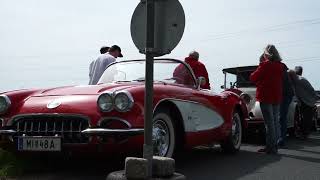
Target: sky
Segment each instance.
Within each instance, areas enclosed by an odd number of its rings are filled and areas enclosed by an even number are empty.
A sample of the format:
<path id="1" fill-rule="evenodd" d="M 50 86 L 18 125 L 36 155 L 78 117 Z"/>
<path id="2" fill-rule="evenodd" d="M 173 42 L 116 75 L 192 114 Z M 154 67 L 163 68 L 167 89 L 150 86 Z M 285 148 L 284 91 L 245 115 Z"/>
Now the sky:
<path id="1" fill-rule="evenodd" d="M 30 0 L 26 1 L 10 0 L 0 0 L 0 84 L 0 91 L 5 91 L 24 88 L 49 87 L 67 85 L 88 84 L 88 69 L 90 62 L 98 57 L 100 46 L 117 44 L 121 47 L 124 56 L 123 60 L 145 58 L 138 51 L 131 38 L 130 29 L 131 17 L 140 0 L 94 0 L 90 1 L 68 0 Z M 290 69 L 299 64 L 304 67 L 304 75 L 316 89 L 320 89 L 319 73 L 320 63 L 319 49 L 320 45 L 320 0 L 267 0 L 243 0 L 239 1 L 229 0 L 180 0 L 185 12 L 186 22 L 184 33 L 180 42 L 170 55 L 163 56 L 183 60 L 191 50 L 197 50 L 200 54 L 200 60 L 206 65 L 211 83 L 215 91 L 221 91 L 220 86 L 223 82 L 222 69 L 237 66 L 256 65 L 264 48 L 269 42 L 276 45 L 285 63 Z"/>

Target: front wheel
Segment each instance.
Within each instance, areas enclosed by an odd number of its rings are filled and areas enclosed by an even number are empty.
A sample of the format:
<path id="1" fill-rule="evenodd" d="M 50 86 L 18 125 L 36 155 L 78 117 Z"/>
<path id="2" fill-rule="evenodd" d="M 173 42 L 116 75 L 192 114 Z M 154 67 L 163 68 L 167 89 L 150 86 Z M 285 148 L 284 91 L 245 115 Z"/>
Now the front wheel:
<path id="1" fill-rule="evenodd" d="M 238 151 L 239 151 L 241 145 L 242 139 L 242 127 L 241 120 L 240 116 L 238 112 L 234 112 L 233 114 L 232 121 L 232 128 L 230 133 L 228 137 L 224 141 L 220 143 L 222 150 L 229 153 L 234 153 Z"/>
<path id="2" fill-rule="evenodd" d="M 175 150 L 176 143 L 175 139 L 176 135 L 175 132 L 175 128 L 171 118 L 169 114 L 165 112 L 159 112 L 154 116 L 153 121 L 153 130 L 152 134 L 153 142 L 153 151 L 154 155 L 159 156 L 168 157 L 172 157 Z"/>

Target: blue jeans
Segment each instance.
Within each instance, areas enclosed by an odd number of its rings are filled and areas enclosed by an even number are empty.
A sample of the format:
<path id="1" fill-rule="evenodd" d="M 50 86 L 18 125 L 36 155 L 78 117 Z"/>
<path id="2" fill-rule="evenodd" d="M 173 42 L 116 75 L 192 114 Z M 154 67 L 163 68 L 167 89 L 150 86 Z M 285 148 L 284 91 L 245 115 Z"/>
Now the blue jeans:
<path id="1" fill-rule="evenodd" d="M 278 151 L 278 147 L 277 145 L 280 134 L 279 114 L 280 106 L 279 104 L 274 104 L 260 103 L 260 106 L 264 121 L 266 130 L 266 147 L 267 151 L 276 153 Z"/>
<path id="2" fill-rule="evenodd" d="M 292 98 L 293 97 L 285 97 L 282 102 L 280 106 L 280 137 L 279 141 L 282 141 L 284 143 L 285 139 L 286 141 L 287 129 L 287 118 L 290 102 L 291 104 Z"/>

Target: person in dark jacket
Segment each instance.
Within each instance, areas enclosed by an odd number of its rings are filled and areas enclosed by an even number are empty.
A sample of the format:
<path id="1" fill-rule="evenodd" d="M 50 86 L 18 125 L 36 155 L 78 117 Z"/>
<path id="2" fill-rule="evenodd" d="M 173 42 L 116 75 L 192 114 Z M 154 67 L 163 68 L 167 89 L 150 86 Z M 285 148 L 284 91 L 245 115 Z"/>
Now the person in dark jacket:
<path id="1" fill-rule="evenodd" d="M 206 79 L 206 83 L 203 85 L 201 85 L 201 88 L 204 89 L 210 89 L 210 85 L 208 73 L 204 64 L 199 61 L 199 53 L 195 51 L 191 51 L 193 52 L 190 52 L 188 57 L 185 58 L 185 62 L 190 66 L 193 71 L 196 78 L 203 77 Z M 183 76 L 184 73 L 182 71 L 186 68 L 182 66 L 184 65 L 182 64 L 180 64 L 175 70 L 173 74 L 173 77 L 176 77 L 180 79 L 183 79 L 184 83 L 182 84 L 190 84 L 187 82 L 191 81 L 190 78 L 190 76 L 186 77 Z"/>
<path id="2" fill-rule="evenodd" d="M 257 88 L 256 93 L 256 101 L 260 102 L 260 106 L 263 117 L 265 123 L 266 133 L 266 146 L 258 151 L 259 152 L 274 154 L 278 153 L 278 148 L 277 144 L 280 133 L 279 120 L 279 116 L 280 104 L 282 100 L 282 87 L 284 66 L 281 62 L 281 58 L 277 50 L 274 45 L 268 45 L 265 49 L 264 53 L 265 61 L 261 62 L 255 72 L 251 73 L 250 80 L 255 83 Z"/>
<path id="3" fill-rule="evenodd" d="M 283 89 L 282 93 L 283 97 L 282 101 L 280 105 L 280 137 L 278 141 L 278 145 L 280 146 L 284 146 L 285 144 L 287 132 L 287 118 L 289 107 L 293 98 L 294 94 L 293 85 L 289 76 L 288 71 L 287 73 L 288 69 L 287 67 L 284 63 L 283 80 Z"/>
<path id="4" fill-rule="evenodd" d="M 310 132 L 312 125 L 312 116 L 313 118 L 315 104 L 320 98 L 310 83 L 307 79 L 301 76 L 296 74 L 296 71 L 290 70 L 289 75 L 292 80 L 294 86 L 295 94 L 299 101 L 301 110 L 302 116 L 301 128 L 302 134 L 301 138 L 306 139 Z"/>

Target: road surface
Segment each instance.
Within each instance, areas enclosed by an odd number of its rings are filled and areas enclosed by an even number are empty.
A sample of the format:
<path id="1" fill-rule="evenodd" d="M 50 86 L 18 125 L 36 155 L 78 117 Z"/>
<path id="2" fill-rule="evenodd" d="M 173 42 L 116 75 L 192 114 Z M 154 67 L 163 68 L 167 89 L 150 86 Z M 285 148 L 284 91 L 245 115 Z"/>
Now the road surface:
<path id="1" fill-rule="evenodd" d="M 320 180 L 320 133 L 315 133 L 305 141 L 294 139 L 290 139 L 287 148 L 279 150 L 279 155 L 272 155 L 260 154 L 256 152 L 260 146 L 248 143 L 243 145 L 240 152 L 235 155 L 230 155 L 222 153 L 218 147 L 213 148 L 201 147 L 185 153 L 176 158 L 176 171 L 185 175 L 189 180 L 280 180 Z M 40 171 L 32 172 L 16 179 L 42 179 L 46 180 L 63 179 L 77 180 L 82 179 L 105 179 L 106 175 L 110 172 L 124 168 L 124 159 L 77 159 L 79 158 L 65 161 L 61 160 L 50 160 L 44 164 Z"/>

